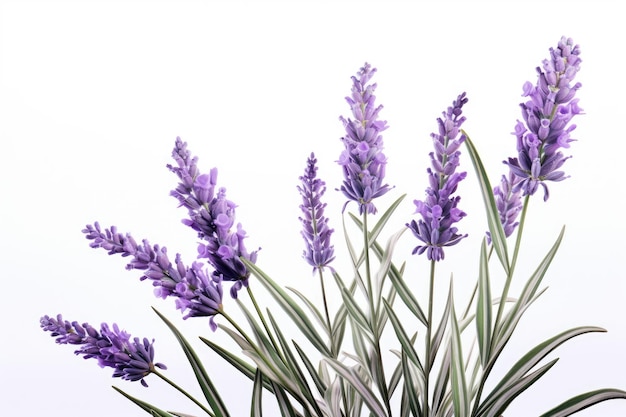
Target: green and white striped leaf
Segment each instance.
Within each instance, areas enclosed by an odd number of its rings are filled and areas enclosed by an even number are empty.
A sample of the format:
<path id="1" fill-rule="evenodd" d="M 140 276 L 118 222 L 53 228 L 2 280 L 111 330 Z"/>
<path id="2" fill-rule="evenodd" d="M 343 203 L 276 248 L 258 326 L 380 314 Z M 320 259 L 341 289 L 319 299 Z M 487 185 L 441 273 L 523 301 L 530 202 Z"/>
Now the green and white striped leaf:
<path id="1" fill-rule="evenodd" d="M 122 390 L 112 385 L 112 388 L 134 403 L 145 411 L 153 416 L 166 417 L 173 417 L 174 415 L 160 409 L 148 403 L 138 399 L 128 394 Z"/>
<path id="2" fill-rule="evenodd" d="M 254 264 L 244 259 L 242 259 L 246 266 L 259 280 L 292 320 L 311 343 L 320 353 L 327 356 L 331 353 L 321 337 L 315 330 L 313 325 L 306 314 L 288 294 L 266 274 L 258 267 Z"/>
<path id="3" fill-rule="evenodd" d="M 558 250 L 564 234 L 564 227 L 563 227 L 556 241 L 533 273 L 529 278 L 519 297 L 498 328 L 494 330 L 495 346 L 491 355 L 492 359 L 497 357 L 508 341 L 526 309 L 536 298 L 536 294 L 540 284 L 547 270 Z"/>
<path id="4" fill-rule="evenodd" d="M 410 361 L 416 366 L 420 373 L 421 380 L 425 380 L 425 373 L 424 368 L 420 360 L 418 355 L 413 346 L 412 340 L 408 336 L 402 325 L 400 320 L 395 313 L 392 307 L 388 304 L 386 300 L 383 300 L 384 304 L 397 337 L 402 347 L 402 353 L 407 356 Z"/>
<path id="5" fill-rule="evenodd" d="M 490 357 L 490 352 L 492 333 L 492 305 L 489 274 L 488 259 L 485 238 L 481 244 L 478 290 L 478 294 L 476 320 L 478 343 L 481 363 L 484 369 L 486 367 Z"/>
<path id="6" fill-rule="evenodd" d="M 564 417 L 569 416 L 577 412 L 601 402 L 612 399 L 626 399 L 626 392 L 621 390 L 609 388 L 592 391 L 573 397 L 547 412 L 541 415 L 540 417 Z"/>
<path id="7" fill-rule="evenodd" d="M 351 386 L 352 386 L 369 409 L 374 417 L 389 417 L 385 409 L 369 386 L 365 383 L 354 369 L 348 367 L 339 361 L 331 358 L 325 358 L 324 360 L 333 368 L 338 375 Z"/>
<path id="8" fill-rule="evenodd" d="M 470 405 L 471 395 L 468 391 L 466 382 L 464 361 L 463 357 L 461 335 L 454 307 L 453 301 L 450 312 L 451 328 L 451 359 L 450 363 L 451 369 L 451 378 L 450 376 L 452 396 L 454 408 L 454 417 L 470 417 Z"/>
<path id="9" fill-rule="evenodd" d="M 256 370 L 253 387 L 253 391 L 251 403 L 251 417 L 262 417 L 262 375 L 259 369 Z"/>
<path id="10" fill-rule="evenodd" d="M 227 417 L 229 414 L 224 403 L 212 382 L 202 363 L 191 346 L 184 337 L 172 323 L 157 310 L 153 308 L 155 312 L 168 327 L 172 332 L 181 346 L 189 362 L 200 387 L 206 400 L 217 417 Z"/>
<path id="11" fill-rule="evenodd" d="M 492 391 L 485 399 L 478 409 L 481 412 L 493 407 L 493 404 L 505 397 L 510 396 L 509 391 L 521 380 L 525 377 L 527 373 L 552 351 L 571 338 L 587 333 L 594 332 L 604 332 L 605 330 L 599 327 L 585 326 L 571 329 L 561 333 L 541 343 L 533 348 L 517 361 Z"/>
<path id="12" fill-rule="evenodd" d="M 270 381 L 273 391 L 277 400 L 282 417 L 300 417 L 293 407 L 284 389 L 273 381 Z"/>
<path id="13" fill-rule="evenodd" d="M 470 158 L 475 169 L 483 200 L 487 216 L 487 222 L 494 249 L 507 275 L 509 273 L 510 265 L 508 257 L 508 251 L 506 242 L 506 238 L 494 198 L 493 189 L 491 185 L 487 174 L 478 152 L 466 132 L 462 131 L 466 138 L 465 143 L 467 147 Z"/>

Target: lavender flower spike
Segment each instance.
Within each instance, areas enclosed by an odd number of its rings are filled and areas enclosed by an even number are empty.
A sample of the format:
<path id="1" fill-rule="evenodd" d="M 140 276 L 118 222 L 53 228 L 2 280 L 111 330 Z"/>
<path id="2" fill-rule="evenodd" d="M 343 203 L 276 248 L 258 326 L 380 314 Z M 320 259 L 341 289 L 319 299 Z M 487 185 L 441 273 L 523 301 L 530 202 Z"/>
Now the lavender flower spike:
<path id="1" fill-rule="evenodd" d="M 521 190 L 516 186 L 520 179 L 510 170 L 508 177 L 503 175 L 499 186 L 494 187 L 494 193 L 496 205 L 499 213 L 501 223 L 506 237 L 510 236 L 519 224 L 516 220 L 522 209 Z M 490 237 L 488 232 L 488 239 L 490 242 Z M 513 190 L 517 188 L 517 192 Z"/>
<path id="2" fill-rule="evenodd" d="M 459 164 L 460 151 L 458 149 L 465 140 L 465 136 L 461 135 L 457 140 L 461 124 L 466 120 L 461 115 L 463 106 L 468 100 L 463 92 L 443 114 L 443 119 L 438 118 L 439 134 L 432 134 L 435 151 L 430 153 L 432 168 L 427 169 L 430 185 L 426 191 L 426 199 L 422 201 L 415 200 L 416 212 L 423 217 L 417 221 L 413 220 L 407 225 L 418 239 L 424 243 L 413 250 L 413 254 L 421 254 L 426 252 L 429 260 L 439 261 L 444 259 L 444 252 L 443 247 L 455 245 L 463 238 L 467 236 L 458 234 L 458 228 L 451 226 L 466 215 L 457 207 L 460 197 L 451 197 L 456 190 L 458 183 L 465 178 L 466 172 L 459 173 L 455 172 Z"/>
<path id="3" fill-rule="evenodd" d="M 303 176 L 299 177 L 303 185 L 297 187 L 303 201 L 300 207 L 303 213 L 303 217 L 298 218 L 302 223 L 303 229 L 301 233 L 305 241 L 306 246 L 303 256 L 306 260 L 313 268 L 313 272 L 320 270 L 329 265 L 334 259 L 334 246 L 330 245 L 330 237 L 334 230 L 328 227 L 328 219 L 324 217 L 323 211 L 327 204 L 321 202 L 321 198 L 325 192 L 325 182 L 317 177 L 317 160 L 312 152 L 307 161 L 307 167 Z"/>
<path id="4" fill-rule="evenodd" d="M 87 225 L 83 232 L 90 241 L 91 248 L 101 248 L 107 250 L 109 255 L 119 254 L 123 257 L 133 257 L 126 267 L 127 270 L 137 269 L 145 271 L 140 280 L 150 279 L 155 287 L 155 295 L 164 299 L 170 296 L 176 297 L 176 307 L 184 313 L 188 311 L 184 318 L 210 316 L 210 325 L 213 331 L 217 327 L 213 320 L 215 315 L 219 314 L 222 307 L 222 293 L 221 278 L 217 276 L 209 277 L 201 262 L 194 262 L 190 268 L 184 265 L 179 254 L 176 254 L 174 264 L 169 260 L 166 248 L 158 245 L 151 246 L 145 238 L 139 246 L 131 235 L 119 233 L 115 226 L 103 231 L 98 222 L 93 225 Z"/>
<path id="5" fill-rule="evenodd" d="M 240 258 L 246 259 L 252 263 L 256 262 L 257 250 L 250 253 L 246 250 L 244 240 L 247 236 L 240 223 L 233 231 L 236 205 L 231 201 L 226 199 L 226 189 L 222 187 L 216 191 L 217 177 L 217 169 L 213 168 L 209 174 L 201 174 L 197 166 L 197 157 L 192 158 L 190 153 L 187 149 L 187 144 L 177 137 L 172 156 L 178 166 L 167 165 L 169 169 L 179 177 L 180 181 L 177 188 L 170 193 L 188 210 L 189 219 L 183 219 L 183 223 L 190 227 L 198 233 L 198 237 L 206 241 L 206 244 L 201 243 L 198 248 L 199 258 L 206 258 L 215 269 L 213 276 L 213 280 L 235 281 L 230 291 L 232 297 L 237 299 L 237 293 L 243 286 L 247 286 L 250 273 Z"/>
<path id="6" fill-rule="evenodd" d="M 365 212 L 374 214 L 377 210 L 372 200 L 385 194 L 391 188 L 386 184 L 382 185 L 385 173 L 386 158 L 383 152 L 383 141 L 380 133 L 387 128 L 386 121 L 377 120 L 378 114 L 383 106 L 375 106 L 375 99 L 374 92 L 377 84 L 367 84 L 377 70 L 366 63 L 356 75 L 352 77 L 353 84 L 351 97 L 345 97 L 351 108 L 354 119 L 340 117 L 346 131 L 346 136 L 341 138 L 345 148 L 337 162 L 342 166 L 345 179 L 340 189 L 349 200 L 357 201 L 361 215 Z"/>
<path id="7" fill-rule="evenodd" d="M 129 334 L 114 324 L 112 330 L 106 323 L 102 324 L 99 332 L 87 323 L 79 324 L 75 321 L 71 322 L 64 320 L 60 313 L 55 319 L 45 315 L 40 320 L 40 326 L 45 331 L 51 332 L 51 336 L 56 337 L 56 343 L 65 344 L 81 345 L 75 352 L 76 355 L 83 355 L 84 359 L 95 358 L 101 367 L 109 367 L 114 368 L 113 377 L 119 377 L 124 380 L 135 381 L 139 380 L 144 387 L 148 386 L 144 378 L 155 371 L 155 367 L 166 370 L 166 366 L 160 363 L 154 363 L 154 350 L 153 346 L 154 340 L 150 342 L 147 338 L 140 339 L 136 337 L 131 341 Z"/>
<path id="8" fill-rule="evenodd" d="M 538 81 L 534 87 L 529 81 L 524 84 L 523 95 L 530 99 L 526 102 L 520 104 L 524 122 L 518 121 L 514 133 L 517 139 L 518 158 L 510 158 L 505 162 L 520 180 L 514 191 L 521 189 L 524 195 L 533 195 L 541 184 L 544 190 L 544 201 L 549 198 L 549 191 L 545 181 L 561 181 L 568 177 L 559 169 L 569 157 L 564 156 L 560 150 L 562 148 L 569 148 L 569 143 L 575 140 L 569 134 L 576 128 L 575 124 L 568 125 L 574 116 L 582 113 L 582 109 L 578 106 L 578 99 L 574 98 L 577 90 L 581 87 L 580 83 L 573 83 L 574 78 L 579 69 L 581 63 L 579 46 L 574 44 L 571 38 L 562 37 L 556 49 L 550 48 L 551 59 L 543 60 L 543 69 L 537 67 Z"/>

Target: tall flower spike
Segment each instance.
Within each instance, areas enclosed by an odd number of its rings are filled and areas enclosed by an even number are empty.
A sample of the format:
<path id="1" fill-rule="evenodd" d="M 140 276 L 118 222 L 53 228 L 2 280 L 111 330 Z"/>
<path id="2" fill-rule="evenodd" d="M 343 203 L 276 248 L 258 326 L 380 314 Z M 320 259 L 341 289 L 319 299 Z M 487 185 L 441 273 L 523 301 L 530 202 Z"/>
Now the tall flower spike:
<path id="1" fill-rule="evenodd" d="M 460 197 L 452 197 L 459 182 L 465 178 L 466 172 L 459 173 L 455 172 L 459 164 L 460 151 L 458 149 L 465 140 L 465 136 L 461 134 L 457 140 L 461 124 L 466 120 L 461 115 L 463 106 L 468 100 L 463 92 L 443 114 L 443 119 L 438 118 L 439 134 L 432 134 L 435 151 L 430 153 L 432 168 L 427 169 L 430 185 L 426 190 L 426 197 L 424 201 L 415 200 L 416 212 L 420 214 L 422 218 L 417 220 L 413 220 L 407 225 L 418 239 L 424 243 L 413 250 L 413 254 L 421 254 L 426 252 L 428 259 L 438 261 L 444 259 L 444 252 L 443 247 L 455 245 L 463 238 L 467 236 L 458 234 L 458 229 L 452 225 L 462 219 L 466 214 L 457 207 Z"/>
<path id="2" fill-rule="evenodd" d="M 516 187 L 520 179 L 510 170 L 508 176 L 502 176 L 500 184 L 493 189 L 497 209 L 499 213 L 501 223 L 506 237 L 510 236 L 519 224 L 516 220 L 522 209 L 521 192 L 520 188 Z M 489 242 L 492 237 L 487 232 Z"/>
<path id="3" fill-rule="evenodd" d="M 372 200 L 385 194 L 390 188 L 387 184 L 383 184 L 385 172 L 386 158 L 383 152 L 383 142 L 381 132 L 387 128 L 386 121 L 376 120 L 383 105 L 375 106 L 375 94 L 376 84 L 367 84 L 377 70 L 366 63 L 353 78 L 352 95 L 346 99 L 351 108 L 354 119 L 340 117 L 346 131 L 346 136 L 341 138 L 345 148 L 337 162 L 343 167 L 344 179 L 343 184 L 340 189 L 348 199 L 358 203 L 360 215 L 365 212 L 374 214 L 377 210 Z"/>
<path id="4" fill-rule="evenodd" d="M 182 318 L 210 316 L 210 325 L 213 331 L 217 327 L 213 319 L 219 312 L 222 306 L 222 291 L 221 278 L 214 275 L 210 278 L 201 262 L 194 262 L 190 268 L 184 265 L 179 254 L 176 254 L 174 265 L 169 259 L 166 248 L 158 245 L 151 246 L 145 238 L 139 246 L 131 235 L 119 233 L 115 226 L 103 231 L 98 222 L 93 225 L 87 225 L 83 232 L 91 242 L 90 247 L 105 249 L 109 255 L 119 254 L 123 257 L 133 257 L 126 267 L 129 270 L 136 269 L 145 271 L 140 280 L 150 279 L 155 287 L 155 295 L 164 299 L 170 296 L 176 297 L 176 308 L 187 314 Z"/>
<path id="5" fill-rule="evenodd" d="M 46 315 L 40 318 L 40 327 L 45 331 L 50 332 L 52 337 L 56 337 L 56 342 L 60 344 L 69 344 L 81 346 L 75 351 L 75 355 L 81 355 L 86 359 L 95 358 L 101 367 L 109 367 L 114 368 L 113 377 L 119 377 L 124 380 L 135 381 L 140 381 L 143 386 L 148 386 L 144 378 L 154 371 L 156 367 L 166 370 L 166 366 L 160 363 L 154 363 L 154 350 L 153 346 L 154 340 L 150 342 L 147 338 L 140 339 L 136 337 L 131 340 L 130 335 L 115 324 L 111 328 L 104 322 L 99 332 L 87 323 L 79 324 L 75 321 L 71 322 L 64 320 L 60 313 L 55 319 Z"/>
<path id="6" fill-rule="evenodd" d="M 540 185 L 544 190 L 544 201 L 549 198 L 549 192 L 545 181 L 561 181 L 568 177 L 559 169 L 569 157 L 563 155 L 560 148 L 568 148 L 573 140 L 570 135 L 577 125 L 569 123 L 574 116 L 582 113 L 582 109 L 578 106 L 578 99 L 574 98 L 577 90 L 581 87 L 581 83 L 573 83 L 574 78 L 579 69 L 581 63 L 579 46 L 574 44 L 571 38 L 562 37 L 556 49 L 550 48 L 550 59 L 543 60 L 543 69 L 537 66 L 538 80 L 536 86 L 527 81 L 523 87 L 523 96 L 528 97 L 528 101 L 520 104 L 524 121 L 518 121 L 514 133 L 517 139 L 518 158 L 510 158 L 505 162 L 520 180 L 514 190 L 522 190 L 523 195 L 533 195 Z"/>
<path id="7" fill-rule="evenodd" d="M 314 272 L 327 266 L 334 260 L 334 247 L 330 243 L 330 237 L 334 230 L 328 227 L 328 219 L 324 217 L 323 209 L 327 206 L 320 201 L 325 191 L 325 182 L 317 177 L 317 160 L 312 152 L 307 161 L 307 167 L 303 176 L 299 177 L 302 185 L 297 187 L 303 202 L 300 207 L 304 216 L 299 218 L 303 227 L 302 234 L 306 245 L 303 256 L 312 267 Z"/>
<path id="8" fill-rule="evenodd" d="M 235 282 L 230 290 L 231 296 L 236 299 L 238 290 L 248 285 L 249 272 L 240 258 L 244 258 L 252 263 L 256 262 L 257 250 L 250 253 L 246 250 L 244 240 L 247 236 L 240 223 L 233 231 L 236 205 L 231 201 L 226 199 L 226 188 L 219 188 L 216 194 L 217 174 L 217 169 L 213 168 L 209 174 L 201 174 L 197 166 L 197 157 L 192 157 L 187 148 L 187 144 L 177 137 L 172 154 L 177 166 L 167 165 L 167 167 L 179 177 L 180 181 L 177 187 L 171 193 L 188 211 L 189 218 L 182 220 L 184 224 L 190 227 L 198 233 L 198 237 L 207 242 L 206 244 L 201 243 L 198 248 L 199 258 L 206 258 L 215 269 L 213 273 L 214 279 Z"/>

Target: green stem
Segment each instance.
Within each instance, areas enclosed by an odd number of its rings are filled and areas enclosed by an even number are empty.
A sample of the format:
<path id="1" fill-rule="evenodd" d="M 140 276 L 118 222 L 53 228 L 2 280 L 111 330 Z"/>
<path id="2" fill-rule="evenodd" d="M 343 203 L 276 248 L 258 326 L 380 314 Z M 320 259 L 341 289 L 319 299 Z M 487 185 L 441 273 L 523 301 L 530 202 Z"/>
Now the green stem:
<path id="1" fill-rule="evenodd" d="M 432 368 L 431 357 L 432 335 L 432 325 L 434 290 L 434 281 L 436 260 L 431 260 L 429 284 L 429 291 L 426 334 L 425 347 L 425 383 L 423 395 L 423 414 L 425 417 L 429 417 L 429 385 L 430 373 Z"/>
<path id="2" fill-rule="evenodd" d="M 186 391 L 181 387 L 161 373 L 156 368 L 152 367 L 151 372 L 156 375 L 168 384 L 177 390 L 193 402 L 204 411 L 209 415 L 213 417 L 217 417 L 212 411 L 207 408 L 195 398 Z"/>
<path id="3" fill-rule="evenodd" d="M 327 331 L 330 341 L 330 347 L 332 352 L 333 343 L 332 342 L 332 327 L 330 319 L 327 300 L 324 281 L 323 276 L 322 268 L 318 268 L 318 272 L 320 283 L 325 314 L 326 321 Z"/>

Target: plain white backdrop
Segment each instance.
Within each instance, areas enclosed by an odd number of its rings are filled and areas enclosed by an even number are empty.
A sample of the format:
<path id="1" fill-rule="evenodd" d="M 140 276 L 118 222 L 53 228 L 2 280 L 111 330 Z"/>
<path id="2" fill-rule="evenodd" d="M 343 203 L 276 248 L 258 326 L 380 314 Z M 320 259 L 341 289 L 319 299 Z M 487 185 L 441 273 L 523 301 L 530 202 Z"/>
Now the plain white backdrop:
<path id="1" fill-rule="evenodd" d="M 2 272 L 0 383 L 0 414 L 15 416 L 138 416 L 144 413 L 113 390 L 112 384 L 164 408 L 195 413 L 194 407 L 153 376 L 147 378 L 150 388 L 111 378 L 111 371 L 74 356 L 72 346 L 60 346 L 38 328 L 41 315 L 62 313 L 66 319 L 92 323 L 115 322 L 136 336 L 155 338 L 156 360 L 169 365 L 167 375 L 197 394 L 192 375 L 174 338 L 149 308 L 155 306 L 177 324 L 195 344 L 235 416 L 249 414 L 250 385 L 196 339 L 199 334 L 229 344 L 225 334 L 210 332 L 206 319 L 182 321 L 171 300 L 159 301 L 137 271 L 124 271 L 125 260 L 90 249 L 80 230 L 96 220 L 165 246 L 190 263 L 195 256 L 196 236 L 179 222 L 186 214 L 168 194 L 177 181 L 166 168 L 176 135 L 187 141 L 203 172 L 218 166 L 218 183 L 239 206 L 237 216 L 249 235 L 248 248 L 262 247 L 258 264 L 279 282 L 316 295 L 318 281 L 301 258 L 297 185 L 309 152 L 316 151 L 320 175 L 328 184 L 326 213 L 335 229 L 339 273 L 349 276 L 341 230 L 341 171 L 335 162 L 341 151 L 339 115 L 347 115 L 351 77 L 366 61 L 377 67 L 378 99 L 390 127 L 384 134 L 388 183 L 396 187 L 378 203 L 381 209 L 403 193 L 408 194 L 388 230 L 392 233 L 413 217 L 412 200 L 423 196 L 434 121 L 462 90 L 468 94 L 466 129 L 480 151 L 494 183 L 505 171 L 501 161 L 515 152 L 514 130 L 524 80 L 536 81 L 536 68 L 563 34 L 572 37 L 582 48 L 580 104 L 587 114 L 577 118 L 570 160 L 563 167 L 572 178 L 551 186 L 551 199 L 546 203 L 535 197 L 530 207 L 516 290 L 566 224 L 565 240 L 543 284 L 549 288 L 528 313 L 501 359 L 500 375 L 520 356 L 542 340 L 577 325 L 599 325 L 609 332 L 580 336 L 550 356 L 562 358 L 544 379 L 514 402 L 505 417 L 533 417 L 577 393 L 604 387 L 626 388 L 626 349 L 623 192 L 624 32 L 617 2 L 399 2 L 45 1 L 4 1 L 0 3 L 0 257 Z M 468 178 L 459 188 L 462 208 L 469 214 L 458 226 L 471 236 L 446 253 L 446 261 L 439 265 L 437 293 L 443 301 L 449 277 L 454 274 L 458 304 L 464 304 L 475 278 L 479 245 L 486 226 L 469 158 L 461 156 Z M 417 290 L 427 287 L 427 260 L 409 255 L 415 239 L 405 233 L 395 258 L 409 261 L 407 278 Z M 626 401 L 605 402 L 579 416 L 626 416 Z"/>

